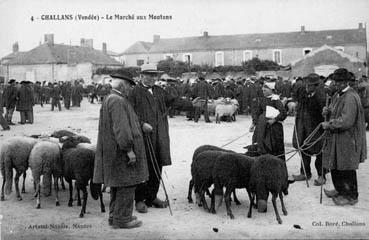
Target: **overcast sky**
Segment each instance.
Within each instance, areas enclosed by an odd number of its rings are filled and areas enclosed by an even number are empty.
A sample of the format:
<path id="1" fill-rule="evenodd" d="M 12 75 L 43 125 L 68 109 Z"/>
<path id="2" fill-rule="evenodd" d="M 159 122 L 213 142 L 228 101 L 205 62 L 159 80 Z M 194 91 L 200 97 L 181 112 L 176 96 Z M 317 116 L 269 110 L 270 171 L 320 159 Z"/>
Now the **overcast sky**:
<path id="1" fill-rule="evenodd" d="M 21 51 L 26 51 L 36 47 L 43 38 L 44 33 L 54 33 L 54 42 L 75 45 L 80 45 L 80 38 L 93 38 L 95 49 L 101 49 L 102 42 L 106 42 L 109 50 L 120 53 L 137 41 L 152 41 L 154 34 L 158 34 L 163 38 L 167 38 L 202 35 L 203 31 L 208 31 L 210 35 L 221 35 L 251 33 L 284 32 L 299 31 L 302 24 L 308 30 L 347 29 L 357 28 L 359 22 L 367 23 L 369 28 L 369 0 L 237 0 L 178 0 L 143 0 L 137 1 L 127 0 L 0 0 L 0 24 L 1 28 L 0 41 L 0 58 L 12 52 L 12 44 L 18 40 Z M 92 14 L 103 17 L 116 14 L 125 15 L 129 14 L 140 15 L 171 15 L 173 20 L 117 20 L 83 21 L 68 20 L 64 21 L 41 20 L 41 15 L 57 15 L 72 14 L 74 19 L 77 14 L 85 15 Z M 35 21 L 30 21 L 33 15 Z"/>

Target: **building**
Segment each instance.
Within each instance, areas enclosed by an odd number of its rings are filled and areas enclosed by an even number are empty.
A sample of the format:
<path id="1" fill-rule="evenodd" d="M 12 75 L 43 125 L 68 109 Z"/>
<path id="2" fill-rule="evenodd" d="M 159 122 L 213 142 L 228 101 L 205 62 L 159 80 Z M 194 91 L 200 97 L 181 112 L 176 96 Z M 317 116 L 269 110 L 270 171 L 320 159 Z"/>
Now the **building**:
<path id="1" fill-rule="evenodd" d="M 46 34 L 44 43 L 27 52 L 17 53 L 17 52 L 13 45 L 13 53 L 1 59 L 1 63 L 6 83 L 10 79 L 16 79 L 17 81 L 28 80 L 34 82 L 38 81 L 43 82 L 68 81 L 78 79 L 82 79 L 87 82 L 90 82 L 93 74 L 97 68 L 103 67 L 118 68 L 123 66 L 107 54 L 106 44 L 104 42 L 102 50 L 97 50 L 93 49 L 93 39 L 81 39 L 81 46 L 74 46 L 54 43 L 54 34 Z"/>
<path id="2" fill-rule="evenodd" d="M 307 31 L 303 25 L 299 32 L 272 33 L 213 36 L 209 35 L 208 32 L 204 32 L 203 36 L 179 38 L 163 39 L 158 35 L 154 35 L 153 42 L 136 42 L 121 54 L 122 61 L 125 66 L 139 66 L 146 62 L 155 63 L 168 57 L 193 64 L 205 64 L 213 66 L 232 65 L 241 65 L 243 61 L 249 60 L 255 57 L 265 60 L 272 60 L 281 65 L 287 65 L 324 45 L 328 45 L 355 57 L 366 61 L 367 50 L 366 29 L 361 22 L 357 29 L 332 30 L 316 31 Z"/>

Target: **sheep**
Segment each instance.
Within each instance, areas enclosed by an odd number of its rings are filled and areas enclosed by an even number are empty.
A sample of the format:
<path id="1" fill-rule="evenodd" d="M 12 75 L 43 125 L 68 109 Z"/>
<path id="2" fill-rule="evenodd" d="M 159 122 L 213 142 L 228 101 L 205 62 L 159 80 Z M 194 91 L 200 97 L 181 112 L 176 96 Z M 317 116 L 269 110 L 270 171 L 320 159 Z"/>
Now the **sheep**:
<path id="1" fill-rule="evenodd" d="M 258 204 L 258 211 L 263 212 L 266 208 L 266 202 L 268 197 L 269 191 L 272 195 L 272 201 L 277 220 L 279 224 L 282 224 L 282 221 L 279 215 L 276 205 L 276 198 L 279 196 L 281 202 L 283 214 L 287 216 L 287 211 L 284 204 L 283 199 L 283 194 L 288 195 L 288 187 L 290 183 L 293 183 L 293 181 L 288 180 L 288 174 L 286 165 L 285 161 L 277 157 L 267 154 L 258 157 L 251 169 L 250 183 L 251 201 L 253 201 L 256 195 L 257 200 Z M 252 210 L 250 205 L 248 216 L 251 219 Z"/>
<path id="2" fill-rule="evenodd" d="M 236 119 L 235 115 L 237 111 L 238 107 L 238 104 L 234 104 L 233 102 L 228 102 L 230 103 L 216 105 L 215 109 L 216 123 L 220 123 L 220 118 L 224 116 L 230 117 L 227 119 L 231 119 L 234 121 L 236 121 Z"/>
<path id="3" fill-rule="evenodd" d="M 194 167 L 193 164 L 198 155 L 203 152 L 206 151 L 214 150 L 215 151 L 222 151 L 229 152 L 229 150 L 226 150 L 216 146 L 210 145 L 203 145 L 194 150 L 192 160 L 191 169 Z M 194 184 L 194 182 L 192 178 L 189 183 L 188 197 L 187 198 L 189 203 L 193 203 L 192 195 L 192 191 Z M 234 195 L 234 199 L 237 205 L 241 204 L 240 203 L 237 198 L 235 194 Z M 210 169 L 209 174 L 211 174 L 211 170 Z M 210 195 L 210 194 L 207 190 L 208 195 Z M 198 195 L 197 195 L 198 197 L 200 196 Z M 197 201 L 198 203 L 200 202 L 198 201 Z M 231 150 L 230 152 L 232 152 Z M 199 200 L 198 198 L 197 200 Z"/>
<path id="4" fill-rule="evenodd" d="M 250 202 L 250 206 L 253 206 L 253 202 L 251 197 L 251 193 L 249 189 L 250 171 L 255 161 L 255 158 L 249 157 L 239 153 L 222 153 L 216 160 L 213 167 L 212 176 L 214 183 L 214 187 L 212 197 L 211 208 L 209 212 L 216 213 L 215 206 L 215 202 L 217 202 L 217 211 L 220 206 L 222 202 L 223 194 L 223 187 L 227 188 L 224 194 L 225 203 L 227 210 L 227 215 L 232 219 L 234 219 L 234 216 L 231 210 L 230 205 L 230 196 L 233 191 L 237 188 L 246 188 L 249 196 Z"/>
<path id="5" fill-rule="evenodd" d="M 57 130 L 59 131 L 55 131 L 49 136 L 60 139 L 61 138 L 65 136 L 70 137 L 76 135 L 76 134 L 70 131 L 66 130 Z"/>
<path id="6" fill-rule="evenodd" d="M 35 191 L 35 197 L 37 197 L 37 203 L 36 207 L 38 210 L 41 206 L 40 201 L 40 194 L 41 196 L 40 187 L 40 178 L 43 174 L 43 183 L 45 187 L 46 192 L 46 196 L 50 196 L 50 192 L 52 177 L 53 175 L 54 181 L 54 186 L 56 202 L 56 206 L 59 206 L 58 189 L 58 184 L 57 179 L 62 176 L 62 168 L 60 147 L 57 143 L 49 141 L 43 141 L 36 143 L 31 151 L 29 158 L 29 163 L 32 173 L 34 181 Z"/>
<path id="7" fill-rule="evenodd" d="M 90 189 L 91 195 L 95 200 L 100 199 L 101 212 L 105 212 L 105 207 L 103 202 L 103 198 L 101 190 L 101 184 L 96 184 L 92 182 L 93 174 L 94 163 L 95 153 L 93 150 L 84 148 L 76 148 L 76 146 L 79 142 L 73 137 L 63 139 L 62 155 L 63 163 L 63 174 L 65 179 L 69 185 L 69 190 L 70 196 L 68 204 L 71 207 L 73 204 L 73 189 L 72 180 L 76 180 L 75 184 L 78 192 L 78 205 L 80 205 L 79 190 L 82 190 L 83 194 L 83 202 L 81 211 L 79 216 L 82 218 L 86 212 L 87 192 L 86 187 L 90 180 Z"/>
<path id="8" fill-rule="evenodd" d="M 0 166 L 1 172 L 3 179 L 1 194 L 1 201 L 5 201 L 4 192 L 4 185 L 5 187 L 5 194 L 8 195 L 12 192 L 13 171 L 13 167 L 16 171 L 16 175 L 14 179 L 17 199 L 20 201 L 22 198 L 19 191 L 19 177 L 23 172 L 23 178 L 22 193 L 25 193 L 25 185 L 26 171 L 29 165 L 28 160 L 31 151 L 33 147 L 37 142 L 35 139 L 27 137 L 13 137 L 4 141 L 1 148 L 0 153 Z"/>

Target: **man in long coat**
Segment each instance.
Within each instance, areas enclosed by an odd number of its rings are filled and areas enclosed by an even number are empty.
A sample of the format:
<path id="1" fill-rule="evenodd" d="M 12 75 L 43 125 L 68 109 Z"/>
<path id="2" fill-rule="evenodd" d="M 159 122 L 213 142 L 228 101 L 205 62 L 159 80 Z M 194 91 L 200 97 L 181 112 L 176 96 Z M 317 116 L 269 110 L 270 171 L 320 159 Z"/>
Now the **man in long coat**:
<path id="1" fill-rule="evenodd" d="M 153 206 L 159 208 L 163 208 L 167 207 L 168 202 L 158 199 L 157 194 L 159 189 L 162 167 L 165 166 L 171 165 L 169 130 L 167 114 L 167 108 L 174 102 L 174 97 L 170 95 L 162 88 L 154 84 L 158 77 L 158 73 L 160 73 L 154 65 L 150 64 L 146 64 L 141 67 L 141 73 L 143 77 L 142 84 L 136 85 L 129 97 L 133 107 L 138 117 L 144 133 L 146 154 L 149 173 L 149 180 L 144 184 L 139 185 L 136 190 L 135 197 L 137 211 L 143 213 L 147 213 L 147 207 Z M 152 148 L 150 146 L 152 143 Z"/>
<path id="2" fill-rule="evenodd" d="M 204 77 L 200 76 L 199 78 L 199 82 L 195 84 L 192 92 L 193 98 L 197 98 L 198 97 L 204 100 L 205 100 L 205 102 L 202 108 L 197 106 L 195 108 L 194 118 L 194 122 L 198 122 L 198 121 L 201 116 L 201 112 L 203 109 L 204 113 L 205 122 L 210 123 L 208 108 L 208 100 L 212 98 L 214 94 L 213 89 L 210 84 L 206 83 Z"/>
<path id="3" fill-rule="evenodd" d="M 4 107 L 3 98 L 3 92 L 1 88 L 0 89 L 0 125 L 2 126 L 3 130 L 10 130 L 10 128 L 6 120 L 4 119 L 3 114 L 3 105 Z"/>
<path id="4" fill-rule="evenodd" d="M 324 88 L 324 86 L 320 84 L 319 75 L 313 73 L 308 75 L 305 79 L 306 82 L 299 87 L 301 88 L 298 92 L 296 98 L 298 105 L 295 121 L 296 130 L 293 134 L 293 147 L 298 148 L 297 139 L 300 147 L 306 139 L 324 119 L 322 112 L 326 99 Z M 304 166 L 301 165 L 299 175 L 292 175 L 296 181 L 301 181 L 307 178 L 310 179 L 312 175 L 310 166 L 311 160 L 311 156 L 316 154 L 315 165 L 319 177 L 314 181 L 314 185 L 319 186 L 326 182 L 325 174 L 325 170 L 322 171 L 322 155 L 321 151 L 323 143 L 322 139 L 315 144 L 301 153 Z M 317 140 L 317 138 L 323 134 L 323 129 L 319 127 L 319 131 L 316 134 L 310 141 L 311 143 Z M 307 175 L 305 176 L 303 169 L 304 167 Z"/>
<path id="5" fill-rule="evenodd" d="M 364 113 L 361 105 L 360 98 L 356 92 L 349 86 L 350 74 L 346 69 L 341 68 L 334 71 L 332 78 L 334 81 L 334 87 L 336 92 L 332 98 L 332 102 L 329 108 L 324 108 L 323 115 L 327 114 L 330 120 L 322 125 L 324 129 L 328 130 L 328 136 L 323 151 L 323 163 L 325 167 L 331 170 L 331 175 L 335 190 L 325 190 L 326 195 L 333 198 L 335 205 L 352 205 L 358 203 L 358 191 L 356 170 L 360 163 L 364 162 L 367 154 Z"/>
<path id="6" fill-rule="evenodd" d="M 18 90 L 17 97 L 16 110 L 20 112 L 20 124 L 24 124 L 27 122 L 26 121 L 31 124 L 33 124 L 33 116 L 34 96 L 33 90 L 32 88 L 29 81 L 23 81 L 22 80 L 20 89 Z"/>
<path id="7" fill-rule="evenodd" d="M 128 94 L 134 82 L 129 76 L 119 75 L 110 75 L 114 78 L 112 82 L 113 88 L 110 95 L 103 102 L 100 110 L 100 114 L 97 146 L 95 158 L 94 173 L 93 183 L 103 183 L 111 189 L 111 199 L 109 209 L 109 224 L 116 228 L 131 228 L 138 227 L 143 223 L 134 216 L 132 216 L 135 191 L 137 185 L 148 179 L 148 172 L 143 137 L 139 120 L 127 98 Z"/>
<path id="8" fill-rule="evenodd" d="M 3 95 L 4 102 L 4 106 L 6 109 L 5 118 L 8 124 L 10 125 L 14 125 L 13 121 L 12 123 L 12 118 L 15 108 L 17 100 L 17 89 L 15 85 L 16 80 L 14 79 L 10 79 L 8 83 L 5 87 Z"/>
<path id="9" fill-rule="evenodd" d="M 58 83 L 54 83 L 54 84 L 51 90 L 52 103 L 51 104 L 51 111 L 54 111 L 54 107 L 57 106 L 60 112 L 61 110 L 61 106 L 60 102 L 61 90 Z"/>

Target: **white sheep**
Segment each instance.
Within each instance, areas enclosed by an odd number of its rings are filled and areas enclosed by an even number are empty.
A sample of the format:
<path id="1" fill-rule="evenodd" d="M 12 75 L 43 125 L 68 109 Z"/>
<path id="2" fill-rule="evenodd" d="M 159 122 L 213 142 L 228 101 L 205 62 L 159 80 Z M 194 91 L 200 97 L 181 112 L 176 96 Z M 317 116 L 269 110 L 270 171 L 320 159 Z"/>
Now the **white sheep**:
<path id="1" fill-rule="evenodd" d="M 220 123 L 220 118 L 223 116 L 227 116 L 232 119 L 234 122 L 236 119 L 235 115 L 238 109 L 238 104 L 237 100 L 233 99 L 228 101 L 224 104 L 220 104 L 216 105 L 215 109 L 216 123 Z"/>
<path id="2" fill-rule="evenodd" d="M 58 183 L 57 179 L 62 176 L 62 166 L 61 151 L 58 143 L 53 142 L 44 140 L 36 143 L 31 152 L 29 158 L 29 163 L 32 173 L 34 181 L 35 191 L 35 197 L 37 197 L 37 204 L 36 208 L 40 209 L 40 197 L 41 193 L 40 188 L 40 178 L 43 174 L 43 183 L 45 191 L 45 195 L 49 197 L 51 187 L 52 175 L 54 179 L 54 186 L 56 202 L 56 206 L 59 206 L 58 189 Z"/>
<path id="3" fill-rule="evenodd" d="M 16 171 L 16 175 L 14 179 L 15 183 L 16 195 L 18 200 L 22 200 L 19 190 L 19 178 L 22 173 L 24 178 L 23 180 L 22 193 L 26 192 L 25 191 L 25 183 L 26 171 L 29 165 L 28 160 L 31 151 L 33 147 L 37 142 L 34 138 L 26 137 L 12 137 L 4 141 L 1 147 L 0 154 L 0 168 L 3 179 L 3 182 L 1 192 L 1 201 L 5 201 L 4 192 L 4 185 L 5 187 L 5 194 L 8 195 L 12 192 L 13 171 L 13 167 Z"/>

